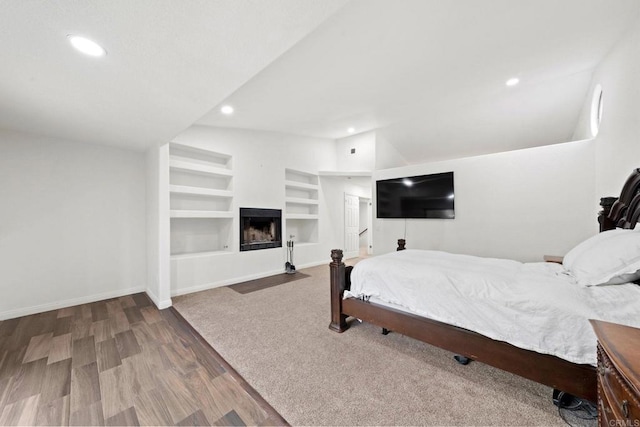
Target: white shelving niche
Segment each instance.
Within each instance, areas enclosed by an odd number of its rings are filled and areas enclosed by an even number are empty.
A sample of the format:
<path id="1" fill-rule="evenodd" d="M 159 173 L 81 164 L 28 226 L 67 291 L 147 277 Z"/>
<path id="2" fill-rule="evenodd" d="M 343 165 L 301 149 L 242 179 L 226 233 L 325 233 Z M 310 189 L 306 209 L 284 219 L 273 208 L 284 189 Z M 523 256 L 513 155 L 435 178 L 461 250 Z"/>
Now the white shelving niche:
<path id="1" fill-rule="evenodd" d="M 289 240 L 291 235 L 294 235 L 293 240 L 298 244 L 318 243 L 319 201 L 319 192 L 318 175 L 306 172 L 289 169 L 285 169 L 285 210 L 286 232 L 285 240 Z"/>
<path id="2" fill-rule="evenodd" d="M 170 143 L 169 148 L 170 157 L 169 162 L 171 235 L 170 235 L 172 259 L 219 252 L 231 252 L 233 221 L 233 179 L 232 156 L 178 143 Z"/>

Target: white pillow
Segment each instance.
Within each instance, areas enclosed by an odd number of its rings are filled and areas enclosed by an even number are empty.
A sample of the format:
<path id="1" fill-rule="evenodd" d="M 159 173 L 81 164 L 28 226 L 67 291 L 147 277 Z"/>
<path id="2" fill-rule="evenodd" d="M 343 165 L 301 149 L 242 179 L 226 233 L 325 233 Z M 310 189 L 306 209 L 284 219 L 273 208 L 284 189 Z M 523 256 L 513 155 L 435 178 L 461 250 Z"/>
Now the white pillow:
<path id="1" fill-rule="evenodd" d="M 618 230 L 614 233 L 605 232 L 591 238 L 572 249 L 569 254 L 569 260 L 565 257 L 563 264 L 576 280 L 578 284 L 585 286 L 608 285 L 626 283 L 640 278 L 640 233 L 636 233 L 631 230 Z M 606 236 L 595 238 L 605 234 Z"/>
<path id="2" fill-rule="evenodd" d="M 569 270 L 571 270 L 574 262 L 581 254 L 597 246 L 603 241 L 620 234 L 624 234 L 629 232 L 629 230 L 615 228 L 611 230 L 605 231 L 597 234 L 585 240 L 577 245 L 566 254 L 563 259 L 563 265 Z"/>

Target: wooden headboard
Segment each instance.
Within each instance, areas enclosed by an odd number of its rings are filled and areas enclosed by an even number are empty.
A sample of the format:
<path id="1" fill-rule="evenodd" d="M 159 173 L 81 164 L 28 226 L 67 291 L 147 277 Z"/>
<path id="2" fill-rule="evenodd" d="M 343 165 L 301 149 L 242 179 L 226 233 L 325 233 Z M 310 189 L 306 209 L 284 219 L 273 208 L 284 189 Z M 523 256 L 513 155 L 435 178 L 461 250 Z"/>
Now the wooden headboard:
<path id="1" fill-rule="evenodd" d="M 640 217 L 640 168 L 633 171 L 625 183 L 623 187 L 619 198 L 608 197 L 602 198 L 600 204 L 603 209 L 599 215 L 600 231 L 610 230 L 616 228 L 634 229 Z"/>

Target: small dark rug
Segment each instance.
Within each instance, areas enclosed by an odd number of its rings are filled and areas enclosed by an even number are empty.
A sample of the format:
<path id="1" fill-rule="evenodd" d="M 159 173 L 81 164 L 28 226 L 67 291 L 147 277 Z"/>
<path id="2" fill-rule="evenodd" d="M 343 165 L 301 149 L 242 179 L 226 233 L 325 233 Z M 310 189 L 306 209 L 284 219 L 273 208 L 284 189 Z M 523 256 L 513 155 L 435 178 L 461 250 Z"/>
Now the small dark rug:
<path id="1" fill-rule="evenodd" d="M 309 277 L 309 275 L 297 271 L 295 274 L 288 274 L 284 273 L 259 279 L 244 282 L 228 286 L 231 289 L 241 294 L 246 294 L 265 289 L 286 283 Z"/>

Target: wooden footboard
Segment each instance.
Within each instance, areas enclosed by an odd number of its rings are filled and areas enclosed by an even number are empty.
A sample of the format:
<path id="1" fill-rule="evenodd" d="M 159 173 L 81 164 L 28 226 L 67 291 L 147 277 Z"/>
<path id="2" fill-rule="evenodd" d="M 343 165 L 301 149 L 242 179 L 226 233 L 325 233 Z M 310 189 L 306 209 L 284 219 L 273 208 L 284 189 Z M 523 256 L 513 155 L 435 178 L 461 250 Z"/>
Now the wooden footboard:
<path id="1" fill-rule="evenodd" d="M 346 284 L 345 266 L 342 260 L 343 251 L 335 248 L 331 253 L 330 275 L 331 285 L 331 320 L 330 329 L 337 332 L 343 332 L 348 328 L 347 317 L 351 316 L 421 341 L 487 364 L 523 377 L 589 400 L 595 402 L 597 398 L 596 370 L 593 366 L 575 364 L 557 357 L 519 348 L 505 342 L 497 341 L 471 331 L 380 305 L 352 298 L 342 300 Z"/>

